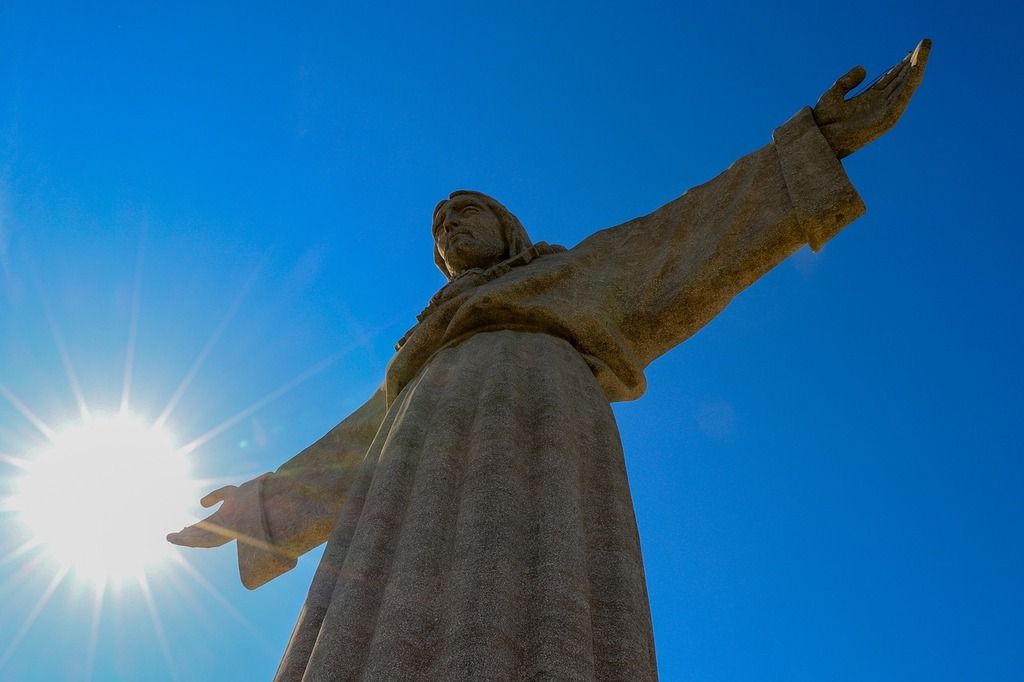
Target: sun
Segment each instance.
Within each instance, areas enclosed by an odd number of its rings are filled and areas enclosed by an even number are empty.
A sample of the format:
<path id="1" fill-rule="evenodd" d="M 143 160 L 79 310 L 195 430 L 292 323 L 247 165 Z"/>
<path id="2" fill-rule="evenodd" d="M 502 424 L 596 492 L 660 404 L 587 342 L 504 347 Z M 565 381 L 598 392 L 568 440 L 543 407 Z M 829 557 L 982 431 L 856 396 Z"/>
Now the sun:
<path id="1" fill-rule="evenodd" d="M 44 546 L 56 561 L 76 574 L 101 584 L 129 577 L 142 578 L 146 569 L 167 558 L 172 550 L 164 538 L 169 529 L 177 529 L 191 520 L 190 510 L 198 488 L 190 476 L 188 459 L 164 430 L 147 426 L 131 413 L 104 417 L 94 416 L 59 431 L 52 435 L 50 445 L 27 460 L 26 473 L 18 482 L 12 506 L 32 534 L 32 542 Z"/>

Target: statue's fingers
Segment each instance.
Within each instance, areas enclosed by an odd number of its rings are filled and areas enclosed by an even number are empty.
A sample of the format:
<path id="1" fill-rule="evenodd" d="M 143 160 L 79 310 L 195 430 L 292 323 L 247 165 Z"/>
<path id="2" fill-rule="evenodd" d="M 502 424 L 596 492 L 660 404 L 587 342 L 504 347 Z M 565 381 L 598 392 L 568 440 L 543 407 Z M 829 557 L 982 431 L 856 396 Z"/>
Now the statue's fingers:
<path id="1" fill-rule="evenodd" d="M 165 538 L 170 542 L 177 545 L 204 548 L 210 548 L 220 546 L 234 538 L 235 534 L 228 529 L 215 523 L 207 521 L 200 521 L 175 533 L 169 533 Z"/>
<path id="2" fill-rule="evenodd" d="M 866 70 L 861 66 L 856 66 L 834 82 L 820 97 L 815 106 L 815 115 L 819 123 L 828 123 L 841 118 L 846 95 L 860 83 L 866 76 Z"/>
<path id="3" fill-rule="evenodd" d="M 920 41 L 911 54 L 910 59 L 911 66 L 918 69 L 923 70 L 924 67 L 930 54 L 932 43 L 930 39 L 925 38 Z"/>
<path id="4" fill-rule="evenodd" d="M 908 77 L 908 83 L 912 93 L 922 81 L 926 64 L 931 50 L 931 39 L 923 39 L 917 46 L 910 56 L 909 61 L 910 67 Z"/>
<path id="5" fill-rule="evenodd" d="M 923 39 L 907 57 L 902 64 L 906 65 L 886 87 L 887 100 L 892 101 L 898 99 L 905 103 L 910 97 L 922 81 L 925 67 L 931 48 L 931 40 Z"/>
<path id="6" fill-rule="evenodd" d="M 926 56 L 916 60 L 912 58 L 908 60 L 908 67 L 901 72 L 898 78 L 894 79 L 887 89 L 886 94 L 886 101 L 894 108 L 896 112 L 901 113 L 906 107 L 914 93 L 922 81 Z"/>
<path id="7" fill-rule="evenodd" d="M 871 89 L 878 90 L 885 90 L 906 68 L 909 62 L 909 55 L 890 69 L 875 83 L 871 87 Z"/>
<path id="8" fill-rule="evenodd" d="M 201 498 L 200 503 L 203 507 L 207 508 L 221 502 L 229 496 L 229 494 L 235 491 L 237 487 L 233 485 L 227 485 L 213 491 Z"/>
<path id="9" fill-rule="evenodd" d="M 863 81 L 867 73 L 863 66 L 858 65 L 854 67 L 835 82 L 830 90 L 842 96 L 844 96 Z"/>

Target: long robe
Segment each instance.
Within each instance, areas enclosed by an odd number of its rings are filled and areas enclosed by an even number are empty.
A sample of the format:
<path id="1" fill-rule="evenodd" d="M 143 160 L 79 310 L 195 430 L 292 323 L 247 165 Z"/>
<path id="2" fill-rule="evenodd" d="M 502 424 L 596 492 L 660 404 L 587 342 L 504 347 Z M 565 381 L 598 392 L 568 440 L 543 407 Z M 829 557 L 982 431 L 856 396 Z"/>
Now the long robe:
<path id="1" fill-rule="evenodd" d="M 406 338 L 388 368 L 384 386 L 367 404 L 264 481 L 265 518 L 250 523 L 255 545 L 240 545 L 240 566 L 245 584 L 255 586 L 292 567 L 296 555 L 329 541 L 278 672 L 278 682 L 344 680 L 655 680 L 657 673 L 641 553 L 620 441 L 609 402 L 639 398 L 645 388 L 644 367 L 700 329 L 740 291 L 806 243 L 817 249 L 865 209 L 807 108 L 775 131 L 771 144 L 737 161 L 721 175 L 646 216 L 596 233 L 566 252 L 542 247 L 480 275 L 467 286 L 449 285 Z"/>

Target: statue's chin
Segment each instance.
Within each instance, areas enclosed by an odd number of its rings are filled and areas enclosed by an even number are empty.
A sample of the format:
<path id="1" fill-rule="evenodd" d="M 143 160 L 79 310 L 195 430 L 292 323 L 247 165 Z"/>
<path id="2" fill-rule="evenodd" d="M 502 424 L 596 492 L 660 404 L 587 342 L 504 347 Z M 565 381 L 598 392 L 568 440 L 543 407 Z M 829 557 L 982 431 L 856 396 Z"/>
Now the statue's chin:
<path id="1" fill-rule="evenodd" d="M 491 250 L 475 249 L 461 249 L 457 252 L 452 254 L 446 258 L 446 262 L 450 270 L 456 275 L 471 269 L 478 268 L 483 269 L 499 263 L 502 259 L 502 255 Z"/>

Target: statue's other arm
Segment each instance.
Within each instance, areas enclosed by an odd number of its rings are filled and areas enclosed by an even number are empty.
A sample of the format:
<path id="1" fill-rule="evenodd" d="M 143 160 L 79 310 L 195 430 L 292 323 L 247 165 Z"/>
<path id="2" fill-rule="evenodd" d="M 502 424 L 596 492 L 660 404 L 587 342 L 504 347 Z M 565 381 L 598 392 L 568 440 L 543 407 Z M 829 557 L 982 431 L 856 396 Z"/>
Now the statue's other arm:
<path id="1" fill-rule="evenodd" d="M 224 502 L 214 514 L 179 532 L 168 535 L 168 540 L 175 544 L 198 547 L 214 547 L 237 538 L 239 571 L 243 584 L 251 590 L 291 569 L 299 556 L 325 541 L 383 419 L 386 409 L 384 393 L 381 388 L 362 406 L 321 438 L 278 469 L 238 486 L 226 486 L 207 495 L 201 502 L 207 507 Z"/>
<path id="2" fill-rule="evenodd" d="M 892 128 L 920 81 L 930 44 L 923 40 L 917 49 L 863 93 L 846 100 L 846 96 L 865 76 L 859 66 L 833 84 L 813 110 L 806 107 L 774 132 L 771 144 L 742 158 L 716 178 L 693 189 L 649 215 L 594 234 L 571 251 L 582 286 L 576 288 L 575 307 L 609 321 L 631 351 L 630 365 L 642 367 L 701 329 L 741 291 L 806 243 L 816 250 L 864 212 L 864 205 L 847 177 L 840 159 Z"/>

